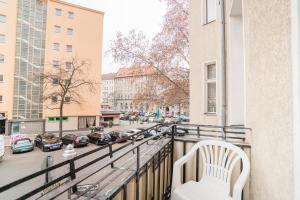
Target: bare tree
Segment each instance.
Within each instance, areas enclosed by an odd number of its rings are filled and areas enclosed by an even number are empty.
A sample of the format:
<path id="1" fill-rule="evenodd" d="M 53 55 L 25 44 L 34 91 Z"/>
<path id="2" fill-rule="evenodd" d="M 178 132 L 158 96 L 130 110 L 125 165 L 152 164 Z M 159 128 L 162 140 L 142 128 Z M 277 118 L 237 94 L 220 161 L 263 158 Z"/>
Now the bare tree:
<path id="1" fill-rule="evenodd" d="M 149 101 L 158 100 L 158 105 L 184 104 L 188 104 L 189 94 L 189 66 L 188 53 L 189 45 L 187 24 L 188 26 L 188 4 L 187 0 L 160 0 L 166 3 L 167 9 L 163 19 L 163 25 L 161 30 L 150 42 L 142 32 L 130 31 L 127 36 L 119 32 L 117 34 L 115 40 L 111 42 L 110 50 L 106 52 L 113 56 L 114 61 L 126 66 L 133 66 L 154 67 L 157 71 L 153 75 L 153 79 L 149 79 L 149 82 L 142 93 L 136 95 L 136 101 Z M 152 88 L 156 88 L 156 92 L 154 92 Z M 155 84 L 160 86 L 159 87 L 155 87 Z"/>
<path id="2" fill-rule="evenodd" d="M 47 109 L 55 110 L 59 110 L 59 118 L 60 116 L 59 125 L 59 137 L 62 138 L 63 113 L 65 104 L 80 104 L 83 100 L 81 93 L 82 89 L 86 89 L 93 93 L 97 85 L 97 80 L 92 80 L 89 76 L 88 70 L 90 65 L 87 61 L 83 60 L 79 60 L 76 58 L 72 58 L 71 61 L 67 62 L 62 61 L 54 64 L 50 70 L 44 72 L 42 76 L 43 80 L 43 102 Z"/>

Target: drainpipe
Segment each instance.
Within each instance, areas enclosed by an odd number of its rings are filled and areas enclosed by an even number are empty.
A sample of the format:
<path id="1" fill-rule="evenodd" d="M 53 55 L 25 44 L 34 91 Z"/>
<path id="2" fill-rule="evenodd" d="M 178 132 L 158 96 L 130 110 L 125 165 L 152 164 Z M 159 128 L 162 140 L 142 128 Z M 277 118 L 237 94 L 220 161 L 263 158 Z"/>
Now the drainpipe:
<path id="1" fill-rule="evenodd" d="M 222 126 L 226 126 L 226 117 L 227 113 L 226 98 L 226 55 L 225 36 L 225 4 L 224 0 L 220 0 L 219 2 L 220 22 L 220 44 L 221 42 L 220 51 L 220 62 L 221 74 L 220 78 L 221 86 L 221 91 L 220 95 L 221 99 L 221 124 Z"/>

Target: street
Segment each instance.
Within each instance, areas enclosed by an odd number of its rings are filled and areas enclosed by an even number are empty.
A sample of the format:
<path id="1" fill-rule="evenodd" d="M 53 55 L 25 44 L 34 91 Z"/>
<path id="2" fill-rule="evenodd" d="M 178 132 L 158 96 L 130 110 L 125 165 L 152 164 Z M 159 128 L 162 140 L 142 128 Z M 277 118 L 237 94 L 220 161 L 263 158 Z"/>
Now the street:
<path id="1" fill-rule="evenodd" d="M 35 147 L 33 151 L 31 152 L 16 154 L 11 153 L 10 147 L 6 147 L 5 155 L 3 159 L 0 163 L 0 186 L 5 185 L 20 178 L 24 177 L 38 171 L 42 169 L 42 163 L 46 156 L 52 156 L 53 158 L 54 164 L 58 163 L 64 160 L 63 155 L 64 149 L 48 152 L 42 152 L 40 148 Z M 117 126 L 110 128 L 105 129 L 105 132 L 114 130 L 125 131 L 132 128 L 141 127 L 149 127 L 155 124 L 141 124 L 135 123 L 130 125 L 124 121 L 121 126 Z M 108 149 L 104 149 L 91 155 L 86 158 L 82 159 L 75 164 L 78 166 L 80 166 L 91 160 L 96 158 L 103 154 L 108 152 Z M 87 147 L 75 148 L 77 155 L 87 152 L 96 148 L 98 148 L 98 146 L 90 143 Z M 45 178 L 41 176 L 38 179 L 38 181 L 35 180 L 30 186 L 26 186 L 22 187 L 22 190 L 27 191 L 33 188 L 32 185 L 33 184 L 37 186 L 44 183 Z M 58 177 L 62 173 L 64 173 L 64 171 L 55 170 L 55 177 Z M 124 144 L 115 144 L 113 147 L 114 149 Z M 7 199 L 13 199 L 13 196 L 11 196 Z M 9 193 L 12 195 L 16 195 L 16 193 Z M 5 198 L 0 195 L 0 199 Z"/>

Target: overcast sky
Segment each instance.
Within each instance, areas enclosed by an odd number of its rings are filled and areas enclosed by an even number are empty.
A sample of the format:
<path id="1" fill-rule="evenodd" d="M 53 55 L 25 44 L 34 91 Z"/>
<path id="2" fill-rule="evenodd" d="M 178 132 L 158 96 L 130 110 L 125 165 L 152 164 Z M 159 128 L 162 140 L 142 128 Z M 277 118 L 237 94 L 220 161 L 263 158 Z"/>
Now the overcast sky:
<path id="1" fill-rule="evenodd" d="M 130 30 L 135 29 L 138 31 L 143 31 L 148 38 L 152 38 L 160 29 L 162 21 L 162 16 L 164 15 L 165 9 L 164 3 L 157 0 L 64 0 L 64 1 L 76 4 L 97 10 L 105 12 L 104 20 L 103 53 L 104 54 L 106 50 L 108 50 L 111 40 L 115 39 L 116 32 L 120 31 L 126 35 Z M 102 73 L 116 72 L 119 66 L 113 62 L 110 58 L 103 55 L 102 67 Z"/>

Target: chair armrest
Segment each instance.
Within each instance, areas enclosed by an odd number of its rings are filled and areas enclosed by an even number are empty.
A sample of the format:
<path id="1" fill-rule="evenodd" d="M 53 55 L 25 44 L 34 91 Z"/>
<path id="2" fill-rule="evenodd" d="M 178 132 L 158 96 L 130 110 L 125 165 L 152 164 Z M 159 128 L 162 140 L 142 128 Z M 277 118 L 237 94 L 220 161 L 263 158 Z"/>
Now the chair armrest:
<path id="1" fill-rule="evenodd" d="M 173 168 L 172 188 L 172 191 L 176 189 L 176 188 L 182 184 L 181 181 L 181 167 L 188 161 L 193 157 L 199 147 L 198 148 L 198 144 L 195 144 L 188 153 L 184 156 L 180 158 L 174 163 Z"/>

